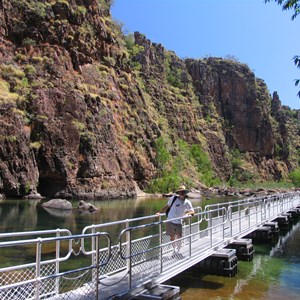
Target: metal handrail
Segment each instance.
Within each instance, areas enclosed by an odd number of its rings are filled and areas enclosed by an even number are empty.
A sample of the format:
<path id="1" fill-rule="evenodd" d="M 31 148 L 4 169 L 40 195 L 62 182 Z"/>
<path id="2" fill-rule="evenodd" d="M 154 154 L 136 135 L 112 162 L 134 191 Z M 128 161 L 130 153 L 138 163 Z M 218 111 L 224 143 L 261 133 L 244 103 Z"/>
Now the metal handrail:
<path id="1" fill-rule="evenodd" d="M 204 216 L 208 213 L 202 211 L 199 213 L 197 213 L 192 216 L 184 216 L 184 217 L 165 220 L 160 220 L 159 222 L 155 222 L 147 224 L 134 226 L 130 227 L 124 229 L 120 232 L 118 241 L 119 247 L 119 254 L 121 258 L 128 261 L 128 267 L 129 283 L 128 283 L 131 288 L 132 284 L 132 259 L 140 255 L 148 253 L 154 250 L 162 249 L 167 246 L 184 240 L 188 240 L 189 246 L 189 255 L 191 258 L 191 248 L 192 238 L 199 235 L 199 231 L 192 233 L 191 230 L 191 222 L 192 218 L 197 218 L 199 214 L 201 220 L 203 220 L 202 216 Z M 180 238 L 175 241 L 171 241 L 163 243 L 161 237 L 163 232 L 160 229 L 160 243 L 158 246 L 154 246 L 150 247 L 145 250 L 141 250 L 137 252 L 132 252 L 132 243 L 138 240 L 132 240 L 131 233 L 135 231 L 155 226 L 161 226 L 161 225 L 178 219 L 180 220 L 189 219 L 189 224 L 190 230 L 188 234 Z M 214 246 L 212 235 L 213 230 L 221 227 L 223 232 L 222 237 L 223 241 L 225 239 L 224 230 L 225 225 L 227 221 L 226 209 L 223 207 L 212 211 L 215 211 L 213 212 L 222 211 L 223 221 L 220 223 L 209 226 L 202 232 L 211 232 L 210 241 L 211 239 L 210 246 L 212 249 Z M 123 254 L 122 249 L 123 245 L 127 245 L 127 251 L 128 251 L 126 255 Z M 162 255 L 160 255 L 160 264 L 162 267 Z M 126 238 L 126 242 L 122 242 L 124 235 Z M 148 236 L 140 239 L 139 240 L 146 239 L 152 236 Z M 198 221 L 192 224 L 194 225 L 200 224 Z M 161 266 L 161 273 L 163 270 Z"/>
<path id="2" fill-rule="evenodd" d="M 181 218 L 165 219 L 165 214 L 154 215 L 89 226 L 85 227 L 80 235 L 72 235 L 70 231 L 63 229 L 9 233 L 0 234 L 0 238 L 9 240 L 0 242 L 0 248 L 22 246 L 31 244 L 36 246 L 36 256 L 35 263 L 26 264 L 15 266 L 0 268 L 2 273 L 24 269 L 21 273 L 27 274 L 25 269 L 31 268 L 28 276 L 21 277 L 19 281 L 12 283 L 8 280 L 0 288 L 0 299 L 4 290 L 17 289 L 27 285 L 33 285 L 35 294 L 30 299 L 49 296 L 47 294 L 58 295 L 60 291 L 61 278 L 67 274 L 92 270 L 93 289 L 97 288 L 96 297 L 98 297 L 98 288 L 106 283 L 106 278 L 116 275 L 117 278 L 128 280 L 128 288 L 132 289 L 136 284 L 133 280 L 138 269 L 143 263 L 147 263 L 148 253 L 153 252 L 157 265 L 159 274 L 153 279 L 149 274 L 144 278 L 145 282 L 165 279 L 169 276 L 176 274 L 177 269 L 183 270 L 186 266 L 203 259 L 204 255 L 209 255 L 218 248 L 227 245 L 230 239 L 243 237 L 245 233 L 288 210 L 300 202 L 300 193 L 286 194 L 244 199 L 225 203 L 206 205 L 204 211 L 200 207 L 195 208 L 196 213 L 192 216 L 185 216 Z M 184 248 L 185 259 L 175 264 L 167 264 L 165 259 L 170 253 L 175 242 L 166 240 L 166 234 L 164 230 L 164 225 L 177 219 L 189 221 L 183 226 L 184 234 L 177 242 L 181 242 Z M 75 240 L 81 240 L 79 253 L 90 256 L 92 260 L 91 265 L 62 273 L 59 269 L 60 262 L 65 261 L 73 254 L 78 255 L 73 250 Z M 56 243 L 55 258 L 48 259 L 42 255 L 43 245 L 47 243 Z M 104 231 L 104 227 L 119 226 L 124 224 L 124 229 L 120 229 L 117 239 L 117 244 L 113 245 L 110 233 Z M 49 279 L 53 279 L 56 286 L 49 291 L 44 291 L 43 282 Z M 61 242 L 69 240 L 67 252 L 64 256 L 60 257 Z M 40 266 L 56 263 L 56 268 L 51 267 L 46 273 Z M 144 234 L 145 229 L 157 226 L 157 231 L 149 230 L 149 234 Z M 85 249 L 85 242 L 88 238 L 92 249 Z M 100 250 L 100 240 L 103 236 L 108 243 L 104 243 Z M 123 278 L 117 277 L 122 271 L 127 271 Z M 17 241 L 8 239 L 20 237 L 25 238 Z M 145 221 L 148 223 L 136 225 L 132 223 Z M 143 234 L 142 238 L 135 238 L 134 231 L 137 231 L 137 237 Z M 53 234 L 57 235 L 52 237 L 44 237 Z M 99 283 L 101 275 L 104 279 Z M 35 236 L 35 238 L 26 238 L 29 236 Z M 199 251 L 199 244 L 203 250 Z M 118 279 L 113 281 L 117 285 Z"/>
<path id="3" fill-rule="evenodd" d="M 0 238 L 6 238 L 22 236 L 34 236 L 34 235 L 39 237 L 42 235 L 48 235 L 54 233 L 67 233 L 68 235 L 72 235 L 71 231 L 67 229 L 62 229 L 58 228 L 58 229 L 47 230 L 33 231 L 16 232 L 8 233 L 0 233 Z"/>
<path id="4" fill-rule="evenodd" d="M 55 274 L 45 275 L 41 275 L 40 268 L 42 264 L 53 262 L 53 260 L 41 261 L 41 250 L 42 244 L 51 242 L 56 241 L 54 242 L 61 241 L 78 239 L 82 238 L 82 235 L 77 235 L 58 237 L 39 238 L 25 241 L 27 242 L 22 241 L 22 245 L 26 244 L 30 241 L 36 244 L 36 259 L 35 268 L 36 270 L 34 278 L 17 282 L 10 284 L 0 286 L 0 292 L 11 289 L 14 289 L 25 285 L 31 284 L 35 284 L 35 299 L 40 299 L 40 287 L 42 282 L 51 279 L 57 279 L 64 275 L 69 274 L 76 272 L 83 271 L 87 271 L 92 269 L 96 269 L 96 275 L 95 280 L 98 291 L 99 266 L 100 267 L 107 265 L 111 257 L 111 239 L 108 233 L 104 232 L 98 232 L 94 234 L 86 234 L 85 238 L 95 237 L 96 241 L 96 247 L 94 250 L 96 254 L 96 261 L 90 265 L 90 266 L 74 270 L 63 272 L 64 273 L 56 272 Z M 107 247 L 108 251 L 106 260 L 100 262 L 99 255 L 99 241 L 102 236 L 106 237 L 108 245 Z M 13 268 L 1 268 L 0 272 L 4 272 L 13 270 Z M 97 300 L 98 298 L 98 292 L 97 294 Z M 58 293 L 58 290 L 55 291 Z M 8 244 L 11 245 L 11 243 Z"/>
<path id="5" fill-rule="evenodd" d="M 86 234 L 88 231 L 95 232 L 98 228 L 98 230 L 102 228 L 111 227 L 118 225 L 123 225 L 127 228 L 131 227 L 130 226 L 130 223 L 142 221 L 152 219 L 158 219 L 158 214 L 153 214 L 155 215 L 149 215 L 149 216 L 126 219 L 118 221 L 111 222 L 98 224 L 94 224 L 87 226 L 83 229 L 82 234 Z M 82 249 L 83 254 L 88 255 L 92 254 L 92 252 L 85 249 L 84 243 L 82 243 Z M 194 208 L 195 213 L 196 211 L 200 212 L 197 215 L 201 216 L 202 208 L 198 206 Z M 159 216 L 167 216 L 165 215 L 167 214 L 163 213 Z M 197 220 L 202 222 L 202 219 Z"/>

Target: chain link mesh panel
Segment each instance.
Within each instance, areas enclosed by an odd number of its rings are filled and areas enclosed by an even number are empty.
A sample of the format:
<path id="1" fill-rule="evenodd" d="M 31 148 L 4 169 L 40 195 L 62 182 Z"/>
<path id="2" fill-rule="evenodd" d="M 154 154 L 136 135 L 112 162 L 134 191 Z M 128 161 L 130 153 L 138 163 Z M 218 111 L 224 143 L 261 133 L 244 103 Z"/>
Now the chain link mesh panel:
<path id="1" fill-rule="evenodd" d="M 65 275 L 59 278 L 59 295 L 50 299 L 57 300 L 55 299 L 63 300 L 86 299 L 96 299 L 96 286 L 95 281 L 92 280 L 93 276 L 93 268 L 88 270 L 78 271 L 74 272 L 70 275 Z"/>
<path id="2" fill-rule="evenodd" d="M 43 297 L 47 297 L 50 295 L 54 295 L 56 290 L 54 279 L 49 280 L 46 282 L 42 282 L 40 283 L 36 281 L 36 267 L 30 267 L 8 272 L 0 272 L 0 278 L 1 286 L 15 285 L 0 292 L 0 299 L 3 300 L 33 299 L 37 292 L 37 288 L 39 288 L 40 299 L 43 299 Z M 40 277 L 44 277 L 54 275 L 56 269 L 55 264 L 45 264 L 40 267 Z M 31 283 L 25 283 L 30 280 L 35 280 Z"/>

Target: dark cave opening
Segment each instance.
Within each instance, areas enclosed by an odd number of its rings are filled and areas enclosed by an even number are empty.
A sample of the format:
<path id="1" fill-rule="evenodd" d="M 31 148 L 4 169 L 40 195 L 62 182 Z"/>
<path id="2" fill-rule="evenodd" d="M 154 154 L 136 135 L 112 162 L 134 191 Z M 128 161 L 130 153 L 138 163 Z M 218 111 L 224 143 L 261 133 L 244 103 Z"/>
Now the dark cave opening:
<path id="1" fill-rule="evenodd" d="M 55 177 L 56 178 L 50 177 L 40 177 L 39 179 L 39 183 L 37 191 L 43 196 L 48 198 L 55 197 L 56 194 L 66 188 L 67 184 L 65 178 L 61 178 Z"/>

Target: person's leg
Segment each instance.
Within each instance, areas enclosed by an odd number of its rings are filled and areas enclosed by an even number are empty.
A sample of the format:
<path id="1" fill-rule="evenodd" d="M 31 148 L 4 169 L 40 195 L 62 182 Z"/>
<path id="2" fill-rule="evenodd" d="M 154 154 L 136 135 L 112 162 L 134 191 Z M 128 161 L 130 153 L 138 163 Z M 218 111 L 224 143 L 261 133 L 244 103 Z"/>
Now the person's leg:
<path id="1" fill-rule="evenodd" d="M 177 224 L 171 223 L 173 222 L 168 222 L 166 228 L 166 234 L 170 236 L 170 240 L 172 243 L 172 245 L 174 252 L 173 254 L 176 254 L 177 250 L 176 252 L 176 247 L 177 245 L 175 241 L 176 240 Z"/>
<path id="2" fill-rule="evenodd" d="M 182 225 L 180 224 L 176 224 L 175 235 L 175 239 L 181 239 L 182 237 Z M 175 247 L 177 248 L 177 252 L 179 252 L 181 247 L 182 241 L 180 240 L 175 243 Z"/>

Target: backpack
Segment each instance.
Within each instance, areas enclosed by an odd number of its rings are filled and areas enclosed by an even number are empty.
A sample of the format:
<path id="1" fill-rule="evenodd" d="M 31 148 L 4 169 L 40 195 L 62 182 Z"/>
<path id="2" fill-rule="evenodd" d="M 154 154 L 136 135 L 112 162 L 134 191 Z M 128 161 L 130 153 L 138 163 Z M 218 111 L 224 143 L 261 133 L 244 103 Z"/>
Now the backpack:
<path id="1" fill-rule="evenodd" d="M 169 212 L 172 206 L 176 200 L 178 196 L 174 196 L 173 200 L 172 201 L 171 206 L 168 207 L 166 211 L 166 216 L 168 217 Z"/>

